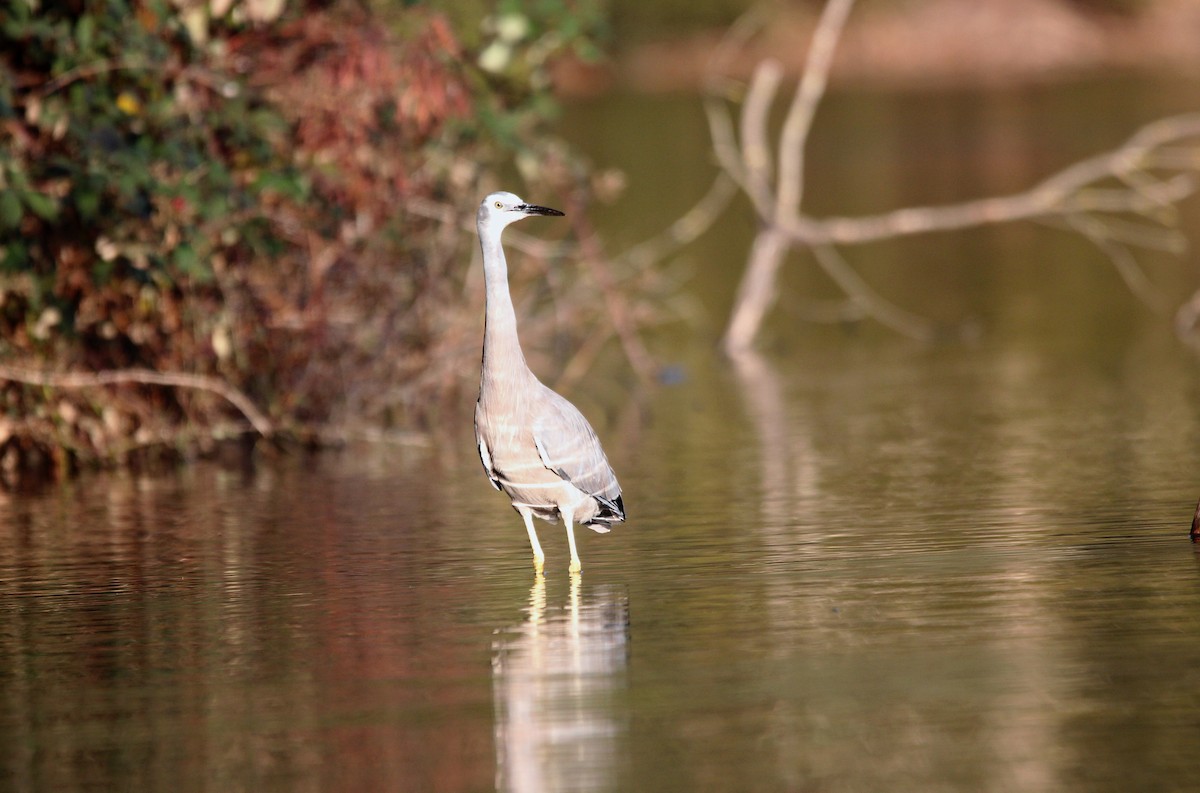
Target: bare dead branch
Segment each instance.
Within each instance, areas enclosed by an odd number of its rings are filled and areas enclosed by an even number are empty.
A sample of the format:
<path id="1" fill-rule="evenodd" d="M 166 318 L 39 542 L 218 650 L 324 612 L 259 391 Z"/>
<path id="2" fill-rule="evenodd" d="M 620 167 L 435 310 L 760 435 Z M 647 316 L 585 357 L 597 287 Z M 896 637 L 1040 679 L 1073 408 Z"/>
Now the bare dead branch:
<path id="1" fill-rule="evenodd" d="M 1174 323 L 1175 331 L 1177 336 L 1195 348 L 1200 348 L 1200 335 L 1196 332 L 1200 324 L 1200 289 L 1176 311 Z"/>
<path id="2" fill-rule="evenodd" d="M 1127 192 L 1125 201 L 1115 200 L 1112 193 L 1088 194 L 1084 189 L 1141 168 L 1142 159 L 1154 147 L 1200 136 L 1200 117 L 1199 113 L 1181 115 L 1158 120 L 1140 129 L 1119 148 L 1067 167 L 1026 191 L 1006 196 L 980 199 L 944 206 L 912 207 L 872 216 L 815 219 L 799 215 L 791 217 L 783 227 L 790 237 L 802 244 L 861 244 L 899 236 L 957 230 L 982 225 L 1059 216 L 1101 208 L 1101 195 L 1107 195 L 1102 209 L 1135 212 L 1146 208 L 1146 193 Z M 1186 174 L 1163 182 L 1150 203 L 1157 205 L 1162 200 L 1172 205 L 1196 193 L 1197 181 Z"/>
<path id="3" fill-rule="evenodd" d="M 799 211 L 803 194 L 805 150 L 808 136 L 817 107 L 824 94 L 834 51 L 854 0 L 829 0 L 823 10 L 812 37 L 802 77 L 783 125 L 780 141 L 776 211 L 776 219 L 780 220 Z"/>
<path id="4" fill-rule="evenodd" d="M 789 246 L 787 237 L 776 228 L 761 230 L 756 236 L 735 299 L 733 312 L 721 345 L 727 354 L 736 355 L 749 349 L 767 311 L 775 300 L 776 292 L 775 286 L 777 273 Z"/>
<path id="5" fill-rule="evenodd" d="M 736 19 L 721 38 L 708 61 L 706 72 L 706 94 L 717 95 L 721 93 L 720 88 L 731 61 L 740 49 L 767 24 L 768 20 L 765 6 L 755 5 Z"/>
<path id="6" fill-rule="evenodd" d="M 69 70 L 42 84 L 35 89 L 35 93 L 42 98 L 48 96 L 79 80 L 87 80 L 100 75 L 116 71 L 160 70 L 161 66 L 138 62 L 131 62 L 118 59 L 108 59 L 82 65 Z"/>
<path id="7" fill-rule="evenodd" d="M 588 222 L 587 215 L 580 202 L 570 199 L 576 205 L 569 208 L 568 215 L 575 227 L 580 251 L 583 259 L 589 266 L 602 294 L 613 329 L 619 340 L 626 357 L 640 379 L 646 384 L 653 383 L 655 369 L 654 360 L 639 337 L 626 302 L 621 297 L 606 259 L 600 247 L 598 237 Z"/>
<path id="8" fill-rule="evenodd" d="M 44 387 L 74 389 L 133 383 L 202 390 L 218 395 L 236 407 L 262 437 L 271 437 L 274 431 L 270 421 L 244 393 L 226 382 L 214 377 L 185 373 L 160 372 L 138 369 L 113 370 L 93 373 L 83 372 L 50 372 L 27 369 L 0 364 L 0 379 Z"/>
<path id="9" fill-rule="evenodd" d="M 747 192 L 767 227 L 759 231 L 749 256 L 722 345 L 728 354 L 747 351 L 775 297 L 777 274 L 788 249 L 788 222 L 799 217 L 803 188 L 805 147 L 819 101 L 824 94 L 833 53 L 854 0 L 829 0 L 822 12 L 807 53 L 805 69 L 784 122 L 780 138 L 774 205 L 770 199 L 770 188 L 766 174 L 770 159 L 766 130 L 769 110 L 781 78 L 780 69 L 772 63 L 761 64 L 754 72 L 751 88 L 743 105 L 741 155 L 737 158 L 728 115 L 714 102 L 705 103 L 719 162 Z M 740 161 L 740 167 L 730 171 L 732 164 Z M 866 303 L 877 306 L 881 299 Z"/>
<path id="10" fill-rule="evenodd" d="M 607 329 L 597 329 L 588 336 L 581 345 L 577 347 L 573 355 L 558 377 L 554 384 L 556 390 L 570 391 L 582 378 L 585 373 L 591 368 L 603 347 L 613 334 Z"/>
<path id="11" fill-rule="evenodd" d="M 754 194 L 743 166 L 743 161 L 733 128 L 732 120 L 723 104 L 712 97 L 707 97 L 704 103 L 704 107 L 715 157 L 723 172 L 739 186 L 753 201 Z M 760 214 L 764 214 L 763 208 L 759 208 Z"/>
<path id="12" fill-rule="evenodd" d="M 821 267 L 848 296 L 870 316 L 882 324 L 902 334 L 918 340 L 929 341 L 935 337 L 935 328 L 930 322 L 899 308 L 876 293 L 848 264 L 834 246 L 826 245 L 812 246 L 815 257 Z"/>
<path id="13" fill-rule="evenodd" d="M 713 148 L 719 166 L 752 201 L 764 225 L 752 245 L 722 344 L 728 353 L 748 350 L 775 296 L 778 270 L 790 246 L 812 249 L 819 264 L 861 310 L 898 331 L 921 338 L 932 337 L 932 326 L 874 293 L 841 258 L 836 246 L 864 244 L 914 234 L 952 231 L 992 224 L 1027 220 L 1066 227 L 1086 237 L 1111 261 L 1131 291 L 1149 305 L 1164 307 L 1136 259 L 1135 248 L 1181 252 L 1187 241 L 1176 228 L 1178 203 L 1200 190 L 1200 112 L 1159 119 L 1136 130 L 1121 146 L 1070 165 L 1023 192 L 944 205 L 908 207 L 876 215 L 815 218 L 802 212 L 806 141 L 828 81 L 833 54 L 854 0 L 828 0 L 814 30 L 801 79 L 795 91 L 775 151 L 778 166 L 773 186 L 768 174 L 773 154 L 766 134 L 769 111 L 780 81 L 779 66 L 769 61 L 758 64 L 743 101 L 737 135 L 726 101 L 713 89 L 723 81 L 711 74 L 705 107 Z M 723 44 L 721 58 L 730 59 L 729 48 L 746 37 L 749 21 Z"/>
<path id="14" fill-rule="evenodd" d="M 1133 192 L 1126 189 L 1087 188 L 1063 202 L 1062 207 L 1064 212 L 1088 212 L 1127 213 L 1139 215 L 1165 224 L 1175 222 L 1177 215 L 1175 204 L 1195 191 L 1195 182 L 1188 174 L 1181 174 L 1165 182 L 1160 182 L 1152 193 Z"/>
<path id="15" fill-rule="evenodd" d="M 1186 251 L 1188 244 L 1187 238 L 1176 228 L 1164 228 L 1154 225 L 1125 220 L 1117 217 L 1106 216 L 1094 227 L 1105 237 L 1133 248 L 1158 251 L 1178 255 Z M 1050 217 L 1036 221 L 1043 225 L 1053 228 L 1073 231 L 1078 233 L 1078 229 L 1070 224 L 1067 219 L 1074 215 L 1067 215 L 1062 217 Z"/>
<path id="16" fill-rule="evenodd" d="M 1125 246 L 1111 237 L 1107 232 L 1102 222 L 1085 215 L 1072 215 L 1065 218 L 1067 224 L 1093 243 L 1110 260 L 1130 291 L 1151 309 L 1160 312 L 1164 312 L 1168 309 L 1164 298 L 1155 289 L 1138 264 L 1136 259 Z"/>
<path id="17" fill-rule="evenodd" d="M 772 157 L 768 141 L 767 121 L 770 106 L 782 78 L 782 67 L 774 60 L 764 60 L 755 68 L 741 116 L 742 159 L 748 193 L 761 214 L 766 214 L 770 205 L 770 172 Z"/>
<path id="18" fill-rule="evenodd" d="M 636 245 L 617 256 L 614 260 L 626 262 L 636 269 L 643 269 L 653 263 L 661 261 L 693 241 L 711 226 L 735 194 L 737 186 L 727 174 L 723 172 L 718 174 L 707 192 L 691 209 L 654 237 Z"/>

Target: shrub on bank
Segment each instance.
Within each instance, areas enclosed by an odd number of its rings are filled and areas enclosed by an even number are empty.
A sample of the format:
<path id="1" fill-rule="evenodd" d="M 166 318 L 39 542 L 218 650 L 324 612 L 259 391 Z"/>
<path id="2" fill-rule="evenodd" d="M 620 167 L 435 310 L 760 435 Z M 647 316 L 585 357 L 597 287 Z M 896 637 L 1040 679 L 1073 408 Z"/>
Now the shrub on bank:
<path id="1" fill-rule="evenodd" d="M 55 372 L 155 371 L 205 375 L 234 386 L 291 433 L 318 435 L 330 427 L 412 425 L 459 384 L 475 307 L 462 304 L 463 246 L 445 237 L 445 224 L 408 208 L 481 193 L 483 175 L 518 152 L 536 164 L 556 158 L 554 141 L 531 144 L 550 107 L 544 64 L 554 53 L 588 42 L 592 16 L 570 37 L 552 36 L 546 21 L 512 12 L 507 19 L 460 21 L 475 44 L 469 52 L 446 16 L 417 6 L 376 13 L 363 5 L 222 0 L 186 5 L 153 0 L 102 0 L 80 6 L 17 0 L 0 13 L 0 366 Z M 193 454 L 246 429 L 239 413 L 216 392 L 141 383 L 68 390 L 9 379 L 0 382 L 0 462 L 9 480 L 26 469 L 65 472 L 79 465 Z M 549 172 L 533 168 L 524 175 L 535 180 Z"/>

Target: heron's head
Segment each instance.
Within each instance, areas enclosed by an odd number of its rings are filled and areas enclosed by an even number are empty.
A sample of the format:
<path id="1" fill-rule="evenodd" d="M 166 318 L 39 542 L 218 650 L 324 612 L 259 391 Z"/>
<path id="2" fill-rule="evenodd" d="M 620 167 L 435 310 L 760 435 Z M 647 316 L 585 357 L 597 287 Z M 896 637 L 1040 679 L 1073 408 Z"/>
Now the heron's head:
<path id="1" fill-rule="evenodd" d="M 476 219 L 481 228 L 487 226 L 501 229 L 514 222 L 530 215 L 561 216 L 565 213 L 558 210 L 526 203 L 518 196 L 512 193 L 503 191 L 490 194 L 481 203 Z"/>

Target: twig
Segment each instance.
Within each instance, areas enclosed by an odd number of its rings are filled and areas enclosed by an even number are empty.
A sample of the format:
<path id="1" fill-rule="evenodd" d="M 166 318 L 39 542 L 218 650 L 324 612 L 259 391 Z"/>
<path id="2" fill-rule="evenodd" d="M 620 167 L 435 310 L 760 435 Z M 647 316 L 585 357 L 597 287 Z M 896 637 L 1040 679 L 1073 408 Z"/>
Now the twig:
<path id="1" fill-rule="evenodd" d="M 695 206 L 654 237 L 638 244 L 615 257 L 616 261 L 626 262 L 636 269 L 644 269 L 654 262 L 661 261 L 676 251 L 692 242 L 711 226 L 735 194 L 737 186 L 725 172 L 719 172 L 708 191 Z"/>
<path id="2" fill-rule="evenodd" d="M 274 431 L 270 421 L 244 393 L 222 380 L 211 376 L 183 373 L 158 372 L 138 369 L 112 370 L 94 373 L 78 372 L 46 372 L 9 366 L 0 364 L 0 379 L 44 387 L 73 389 L 132 383 L 188 388 L 211 392 L 223 398 L 239 410 L 262 437 L 270 437 Z"/>
<path id="3" fill-rule="evenodd" d="M 1128 288 L 1152 310 L 1165 313 L 1168 308 L 1164 299 L 1155 289 L 1128 249 L 1105 232 L 1103 223 L 1085 215 L 1073 215 L 1065 218 L 1066 223 L 1094 244 L 1111 261 Z"/>
<path id="4" fill-rule="evenodd" d="M 754 193 L 749 184 L 731 120 L 727 111 L 722 104 L 711 97 L 706 97 L 704 107 L 714 154 L 721 169 L 725 173 L 753 199 Z M 766 214 L 761 208 L 759 214 Z"/>
<path id="5" fill-rule="evenodd" d="M 782 69 L 777 61 L 767 60 L 758 64 L 753 74 L 741 117 L 741 135 L 742 155 L 747 191 L 761 214 L 767 214 L 770 203 L 770 190 L 769 173 L 771 166 L 771 153 L 768 142 L 767 122 L 770 105 L 782 78 Z"/>
<path id="6" fill-rule="evenodd" d="M 851 299 L 869 315 L 884 325 L 912 338 L 928 342 L 935 337 L 935 329 L 930 322 L 903 310 L 880 296 L 854 271 L 832 245 L 813 245 L 813 252 L 819 265 Z"/>
<path id="7" fill-rule="evenodd" d="M 764 5 L 756 5 L 736 19 L 721 38 L 708 60 L 706 71 L 706 93 L 710 95 L 719 94 L 720 82 L 728 71 L 728 67 L 736 53 L 741 48 L 768 23 Z"/>
<path id="8" fill-rule="evenodd" d="M 574 225 L 582 258 L 590 267 L 602 294 L 613 328 L 630 363 L 641 380 L 648 384 L 653 382 L 655 367 L 654 360 L 642 342 L 627 310 L 627 305 L 620 295 L 599 244 L 597 236 L 589 224 L 582 203 L 578 198 L 571 196 L 568 200 L 569 207 L 568 216 Z"/>
<path id="9" fill-rule="evenodd" d="M 108 59 L 75 67 L 40 85 L 34 92 L 39 97 L 46 97 L 79 80 L 87 79 L 115 71 L 161 70 L 162 66 L 158 64 L 138 63 L 125 61 L 118 59 Z"/>
<path id="10" fill-rule="evenodd" d="M 1107 238 L 1133 247 L 1164 252 L 1179 255 L 1186 251 L 1188 244 L 1186 236 L 1176 228 L 1161 228 L 1156 226 L 1128 221 L 1112 217 L 1104 217 L 1102 221 L 1097 219 L 1096 228 Z M 1081 212 L 1061 217 L 1055 216 L 1036 220 L 1041 224 L 1058 229 L 1064 229 L 1078 232 L 1077 228 L 1070 223 L 1068 219 L 1080 214 L 1087 215 L 1091 213 Z"/>
<path id="11" fill-rule="evenodd" d="M 570 391 L 582 377 L 592 365 L 606 342 L 611 338 L 612 332 L 607 329 L 597 329 L 590 334 L 576 350 L 554 383 L 555 390 Z"/>

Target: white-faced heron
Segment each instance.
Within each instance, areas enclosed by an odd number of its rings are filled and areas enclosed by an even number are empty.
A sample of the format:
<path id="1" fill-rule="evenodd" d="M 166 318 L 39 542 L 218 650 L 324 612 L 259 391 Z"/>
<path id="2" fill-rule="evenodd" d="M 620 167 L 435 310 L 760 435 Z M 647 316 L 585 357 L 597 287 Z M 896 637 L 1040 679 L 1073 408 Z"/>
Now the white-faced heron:
<path id="1" fill-rule="evenodd" d="M 625 518 L 620 486 L 592 427 L 575 406 L 540 382 L 527 366 L 518 338 L 515 313 L 509 291 L 506 259 L 501 242 L 503 228 L 530 215 L 562 216 L 561 211 L 529 204 L 510 192 L 496 192 L 485 197 L 476 215 L 485 271 L 486 311 L 480 392 L 475 413 L 475 426 L 480 458 L 493 487 L 506 493 L 527 527 L 537 573 L 543 570 L 544 556 L 533 523 L 533 516 L 555 523 L 560 516 L 565 523 L 571 558 L 570 572 L 582 570 L 572 528 L 576 522 L 603 534 Z"/>

